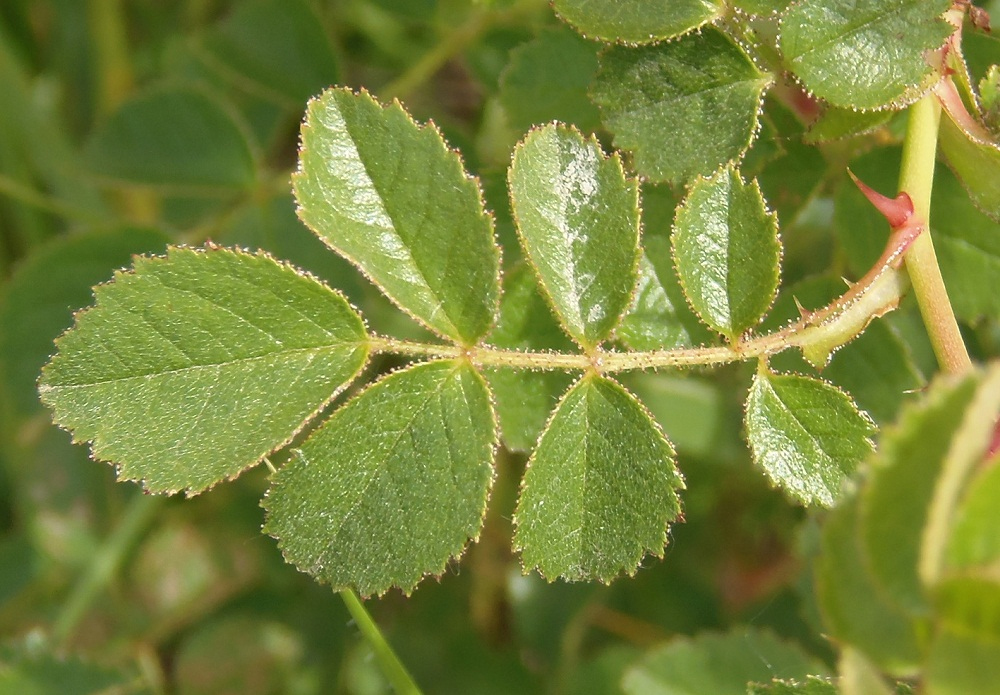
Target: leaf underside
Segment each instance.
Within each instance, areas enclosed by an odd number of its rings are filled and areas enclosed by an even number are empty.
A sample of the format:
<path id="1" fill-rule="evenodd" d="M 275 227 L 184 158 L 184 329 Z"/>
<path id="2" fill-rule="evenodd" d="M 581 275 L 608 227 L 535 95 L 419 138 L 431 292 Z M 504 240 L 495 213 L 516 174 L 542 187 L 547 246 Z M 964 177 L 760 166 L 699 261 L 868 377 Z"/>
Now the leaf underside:
<path id="1" fill-rule="evenodd" d="M 95 289 L 96 305 L 78 315 L 76 325 L 58 340 L 59 351 L 44 370 L 39 391 L 44 402 L 54 409 L 56 422 L 71 431 L 77 441 L 92 441 L 94 456 L 117 463 L 120 479 L 141 480 L 149 491 L 172 493 L 183 489 L 195 493 L 234 476 L 289 440 L 307 420 L 357 374 L 367 359 L 367 336 L 362 321 L 340 294 L 265 255 L 214 249 L 170 248 L 166 257 L 136 258 L 132 272 L 118 273 L 113 282 Z"/>
<path id="2" fill-rule="evenodd" d="M 396 586 L 408 594 L 425 575 L 440 575 L 450 559 L 459 555 L 470 539 L 478 537 L 492 480 L 495 427 L 488 389 L 481 376 L 465 362 L 439 361 L 415 365 L 382 379 L 340 409 L 304 443 L 293 461 L 275 475 L 272 487 L 263 503 L 267 511 L 266 532 L 276 537 L 287 560 L 319 580 L 340 588 L 352 587 L 363 595 L 381 594 Z"/>

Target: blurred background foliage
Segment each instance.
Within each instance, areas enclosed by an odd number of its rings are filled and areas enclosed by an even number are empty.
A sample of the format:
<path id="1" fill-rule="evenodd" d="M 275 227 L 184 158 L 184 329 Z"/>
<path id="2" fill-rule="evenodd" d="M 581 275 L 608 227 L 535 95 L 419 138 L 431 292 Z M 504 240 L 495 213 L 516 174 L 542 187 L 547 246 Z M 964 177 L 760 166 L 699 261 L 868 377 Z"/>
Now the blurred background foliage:
<path id="1" fill-rule="evenodd" d="M 544 0 L 4 0 L 0 5 L 0 489 L 0 693 L 383 693 L 389 689 L 337 595 L 284 563 L 273 541 L 259 533 L 267 471 L 261 467 L 192 500 L 145 497 L 54 427 L 35 395 L 35 379 L 74 310 L 91 303 L 91 285 L 106 281 L 136 253 L 160 253 L 168 243 L 215 243 L 267 249 L 343 289 L 377 331 L 399 337 L 422 337 L 422 329 L 393 308 L 351 267 L 326 250 L 296 219 L 288 179 L 296 157 L 298 127 L 307 99 L 334 83 L 366 88 L 382 99 L 400 98 L 418 120 L 434 120 L 482 181 L 512 278 L 520 272 L 504 184 L 511 148 L 532 124 L 561 119 L 610 142 L 587 95 L 600 48 L 560 24 Z M 739 432 L 748 366 L 739 364 L 712 373 L 637 375 L 626 378 L 674 440 L 687 481 L 684 524 L 675 525 L 666 557 L 609 586 L 546 582 L 524 575 L 510 550 L 511 516 L 526 455 L 502 451 L 486 528 L 479 542 L 438 581 L 425 581 L 409 599 L 392 593 L 367 605 L 417 680 L 433 693 L 616 693 L 623 669 L 647 648 L 670 638 L 710 630 L 763 630 L 796 641 L 815 657 L 832 663 L 812 602 L 808 559 L 816 547 L 816 520 L 772 490 L 752 466 Z M 899 140 L 899 123 L 819 151 L 803 142 L 803 127 L 779 100 L 768 98 L 761 137 L 745 163 L 779 213 L 786 243 L 784 279 L 809 306 L 837 293 L 837 277 L 861 274 L 883 243 L 863 234 L 879 227 L 854 190 L 843 186 L 846 162 L 873 185 L 896 174 L 898 151 L 872 148 Z M 913 307 L 907 305 L 837 355 L 825 376 L 848 388 L 879 422 L 891 421 L 908 391 L 921 388 L 934 366 Z M 960 309 L 974 353 L 997 353 L 997 295 L 972 289 Z M 650 238 L 668 235 L 678 191 L 645 187 L 646 228 Z M 995 225 L 972 208 L 952 212 L 968 225 Z M 995 39 L 975 39 L 969 56 L 996 50 Z M 772 315 L 776 322 L 796 310 L 788 294 Z M 810 370 L 792 356 L 781 369 Z M 396 366 L 386 357 L 373 370 Z"/>

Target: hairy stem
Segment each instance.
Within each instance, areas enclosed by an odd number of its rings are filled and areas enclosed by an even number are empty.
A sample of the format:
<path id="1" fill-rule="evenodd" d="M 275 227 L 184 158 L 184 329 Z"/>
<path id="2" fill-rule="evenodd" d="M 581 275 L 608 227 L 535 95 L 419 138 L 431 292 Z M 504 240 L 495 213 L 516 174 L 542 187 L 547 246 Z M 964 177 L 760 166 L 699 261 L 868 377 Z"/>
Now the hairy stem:
<path id="1" fill-rule="evenodd" d="M 943 370 L 959 374 L 972 366 L 943 281 L 930 233 L 922 233 L 914 240 L 904 255 L 905 266 L 937 359 Z M 909 121 L 905 140 L 899 190 L 908 194 L 914 204 L 914 215 L 928 230 L 938 131 L 941 115 L 941 107 L 937 97 L 930 93 L 910 108 Z"/>
<path id="2" fill-rule="evenodd" d="M 365 639 L 374 652 L 382 668 L 384 674 L 398 695 L 422 695 L 420 690 L 370 615 L 365 608 L 363 603 L 353 591 L 345 589 L 339 592 L 348 610 Z"/>

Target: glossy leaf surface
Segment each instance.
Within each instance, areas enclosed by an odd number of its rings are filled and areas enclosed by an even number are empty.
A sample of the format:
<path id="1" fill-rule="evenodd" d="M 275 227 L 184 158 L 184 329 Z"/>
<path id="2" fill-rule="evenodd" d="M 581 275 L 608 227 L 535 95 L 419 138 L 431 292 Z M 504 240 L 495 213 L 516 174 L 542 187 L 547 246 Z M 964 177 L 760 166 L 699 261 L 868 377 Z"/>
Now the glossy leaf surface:
<path id="1" fill-rule="evenodd" d="M 553 7 L 562 18 L 587 37 L 604 41 L 632 44 L 641 44 L 675 37 L 693 30 L 719 17 L 724 9 L 721 0 L 554 0 Z"/>
<path id="2" fill-rule="evenodd" d="M 299 171 L 292 177 L 302 219 L 322 240 L 360 267 L 393 301 L 431 329 L 464 343 L 473 344 L 491 328 L 499 292 L 499 253 L 494 241 L 492 220 L 485 212 L 477 183 L 465 173 L 459 156 L 448 148 L 434 126 L 418 127 L 398 103 L 383 108 L 369 95 L 335 87 L 310 103 L 303 129 Z"/>
<path id="3" fill-rule="evenodd" d="M 941 17 L 951 4 L 950 0 L 804 0 L 792 4 L 782 18 L 780 40 L 786 63 L 811 92 L 837 106 L 847 108 L 876 109 L 892 105 L 905 105 L 919 96 L 932 70 L 924 54 L 942 47 L 952 29 Z"/>
<path id="4" fill-rule="evenodd" d="M 735 341 L 747 330 L 759 322 L 773 302 L 778 284 L 781 249 L 778 237 L 776 216 L 768 212 L 757 183 L 746 184 L 735 169 L 727 166 L 708 179 L 700 179 L 693 184 L 683 205 L 678 209 L 673 240 L 673 250 L 679 279 L 692 306 L 706 324 Z"/>
<path id="5" fill-rule="evenodd" d="M 555 124 L 531 133 L 516 150 L 509 174 L 512 205 L 522 243 L 542 285 L 567 332 L 584 348 L 592 348 L 607 338 L 628 306 L 635 285 L 638 256 L 639 215 L 637 182 L 626 178 L 618 156 L 605 157 L 595 139 L 586 140 L 577 132 Z"/>
<path id="6" fill-rule="evenodd" d="M 756 463 L 761 466 L 772 481 L 803 503 L 833 506 L 840 496 L 844 482 L 873 450 L 870 439 L 875 429 L 869 418 L 860 413 L 848 395 L 830 384 L 813 378 L 792 374 L 757 373 L 750 391 L 746 411 L 747 435 Z"/>
<path id="7" fill-rule="evenodd" d="M 96 306 L 78 315 L 76 325 L 58 340 L 59 352 L 44 369 L 40 389 L 42 400 L 53 408 L 56 422 L 71 431 L 77 441 L 91 441 L 95 457 L 117 463 L 121 479 L 140 480 L 153 492 L 200 491 L 241 472 L 284 443 L 364 365 L 368 351 L 364 325 L 342 296 L 315 280 L 265 256 L 217 249 L 202 251 L 172 247 L 165 258 L 136 258 L 132 272 L 118 273 L 113 282 L 96 288 Z"/>
<path id="8" fill-rule="evenodd" d="M 303 444 L 293 461 L 275 475 L 272 488 L 263 503 L 268 513 L 265 531 L 276 537 L 287 560 L 318 579 L 339 588 L 353 587 L 362 595 L 381 594 L 396 586 L 408 594 L 425 574 L 440 575 L 449 560 L 460 555 L 469 540 L 478 536 L 492 479 L 495 424 L 486 383 L 469 365 L 459 362 L 439 361 L 416 365 L 380 380 L 341 408 Z"/>
<path id="9" fill-rule="evenodd" d="M 521 551 L 524 568 L 536 568 L 550 581 L 559 576 L 569 581 L 596 580 L 608 582 L 623 573 L 633 575 L 646 552 L 661 557 L 667 540 L 667 524 L 681 513 L 677 492 L 684 484 L 674 465 L 673 449 L 638 400 L 614 381 L 589 374 L 576 383 L 559 404 L 527 466 L 516 515 L 515 547 Z"/>
<path id="10" fill-rule="evenodd" d="M 741 157 L 752 141 L 757 127 L 760 98 L 772 79 L 757 69 L 745 52 L 714 28 L 675 41 L 641 48 L 612 47 L 602 55 L 600 70 L 592 87 L 592 96 L 600 108 L 605 126 L 614 133 L 614 146 L 634 153 L 634 165 L 641 175 L 655 181 L 682 183 L 697 175 L 709 175 L 725 162 Z"/>
<path id="11" fill-rule="evenodd" d="M 627 695 L 646 695 L 652 693 L 671 695 L 746 695 L 749 683 L 767 681 L 774 678 L 803 679 L 808 675 L 823 674 L 825 670 L 821 663 L 804 652 L 800 647 L 780 640 L 768 632 L 748 627 L 725 634 L 704 633 L 694 638 L 679 638 L 651 651 L 626 673 L 621 686 Z"/>

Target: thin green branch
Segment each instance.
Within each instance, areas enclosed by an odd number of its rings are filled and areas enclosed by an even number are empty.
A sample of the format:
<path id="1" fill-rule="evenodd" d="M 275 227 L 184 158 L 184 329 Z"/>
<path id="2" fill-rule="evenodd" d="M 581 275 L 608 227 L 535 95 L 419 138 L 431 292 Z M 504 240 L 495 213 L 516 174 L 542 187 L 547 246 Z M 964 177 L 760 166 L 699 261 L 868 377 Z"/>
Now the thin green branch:
<path id="1" fill-rule="evenodd" d="M 604 373 L 661 368 L 718 365 L 771 355 L 793 347 L 800 348 L 807 359 L 819 366 L 823 365 L 835 349 L 857 336 L 872 319 L 893 310 L 907 287 L 905 275 L 897 269 L 907 238 L 897 239 L 898 247 L 890 244 L 879 261 L 866 276 L 840 298 L 822 309 L 812 312 L 805 311 L 800 319 L 775 332 L 745 339 L 737 344 L 640 352 L 616 352 L 597 349 L 589 353 L 525 352 L 482 345 L 470 348 L 448 345 L 411 342 L 376 336 L 368 339 L 372 352 L 386 352 L 413 357 L 454 359 L 463 358 L 480 367 L 507 367 L 540 370 L 578 370 Z"/>
<path id="2" fill-rule="evenodd" d="M 374 652 L 381 665 L 384 674 L 398 695 L 422 695 L 420 690 L 370 615 L 365 608 L 363 603 L 353 591 L 344 589 L 339 593 L 347 608 L 362 634 Z"/>
<path id="3" fill-rule="evenodd" d="M 86 570 L 74 586 L 69 597 L 63 605 L 55 620 L 52 632 L 55 643 L 64 647 L 88 609 L 111 580 L 125 558 L 144 531 L 165 498 L 146 495 L 136 495 L 129 503 L 120 522 L 113 532 L 92 557 Z"/>
<path id="4" fill-rule="evenodd" d="M 942 277 L 930 233 L 923 233 L 916 238 L 904 255 L 905 265 L 937 359 L 943 370 L 954 373 L 964 372 L 971 367 L 971 361 L 962 338 Z M 899 191 L 908 193 L 914 205 L 914 216 L 929 230 L 930 211 L 941 106 L 936 95 L 932 93 L 926 96 L 911 107 L 905 140 L 899 186 Z"/>

